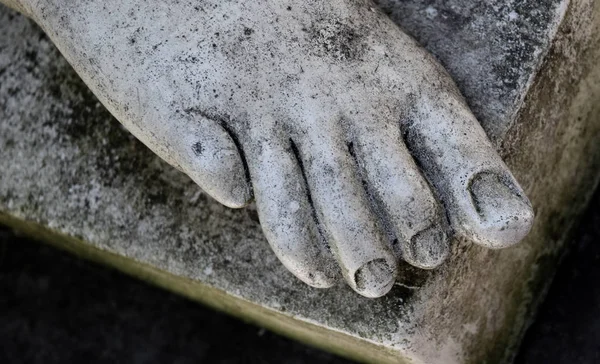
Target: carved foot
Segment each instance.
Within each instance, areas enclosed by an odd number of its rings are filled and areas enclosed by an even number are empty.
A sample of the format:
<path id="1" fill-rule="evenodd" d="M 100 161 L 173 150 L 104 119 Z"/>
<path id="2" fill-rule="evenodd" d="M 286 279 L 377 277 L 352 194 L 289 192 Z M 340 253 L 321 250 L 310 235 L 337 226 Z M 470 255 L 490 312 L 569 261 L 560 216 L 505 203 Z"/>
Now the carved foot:
<path id="1" fill-rule="evenodd" d="M 448 253 L 448 237 L 452 233 L 493 249 L 515 244 L 527 234 L 533 221 L 532 206 L 462 99 L 446 72 L 420 47 L 368 1 L 183 1 L 177 2 L 102 0 L 77 1 L 65 0 L 27 0 L 28 12 L 45 30 L 98 98 L 132 133 L 160 156 L 186 173 L 210 195 L 229 207 L 242 207 L 250 201 L 253 189 L 263 230 L 271 246 L 284 265 L 301 280 L 317 288 L 334 285 L 339 269 L 352 289 L 369 298 L 387 294 L 396 279 L 398 257 L 417 267 L 428 269 L 441 265 Z"/>

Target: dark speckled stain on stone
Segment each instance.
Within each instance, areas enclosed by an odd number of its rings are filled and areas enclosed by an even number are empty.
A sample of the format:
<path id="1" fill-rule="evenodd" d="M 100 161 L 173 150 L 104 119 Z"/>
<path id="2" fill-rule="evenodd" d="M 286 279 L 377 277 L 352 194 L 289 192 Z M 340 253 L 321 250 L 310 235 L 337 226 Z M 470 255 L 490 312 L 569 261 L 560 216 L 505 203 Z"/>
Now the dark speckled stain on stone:
<path id="1" fill-rule="evenodd" d="M 95 157 L 95 169 L 104 177 L 100 180 L 106 186 L 112 185 L 122 178 L 135 178 L 147 195 L 149 205 L 167 203 L 167 199 L 161 191 L 159 179 L 160 171 L 151 172 L 155 178 L 141 178 L 140 169 L 151 169 L 150 165 L 156 158 L 150 151 L 119 125 L 118 121 L 104 108 L 71 68 L 65 64 L 61 64 L 56 70 L 56 83 L 50 83 L 45 86 L 54 91 L 57 99 L 64 99 L 72 111 L 69 115 L 62 115 L 61 111 L 57 110 L 53 118 L 69 118 L 73 121 L 68 124 L 61 123 L 57 124 L 61 132 L 79 145 L 81 152 L 88 152 Z M 125 154 L 133 156 L 132 158 L 120 158 Z"/>
<path id="2" fill-rule="evenodd" d="M 196 156 L 201 156 L 203 152 L 204 149 L 201 142 L 197 142 L 192 145 L 192 150 Z"/>
<path id="3" fill-rule="evenodd" d="M 351 61 L 360 59 L 366 48 L 362 38 L 363 32 L 359 31 L 351 24 L 347 24 L 335 19 L 319 19 L 314 22 L 312 27 L 306 30 L 311 41 L 314 46 L 313 52 L 320 56 L 328 56 L 338 61 Z"/>

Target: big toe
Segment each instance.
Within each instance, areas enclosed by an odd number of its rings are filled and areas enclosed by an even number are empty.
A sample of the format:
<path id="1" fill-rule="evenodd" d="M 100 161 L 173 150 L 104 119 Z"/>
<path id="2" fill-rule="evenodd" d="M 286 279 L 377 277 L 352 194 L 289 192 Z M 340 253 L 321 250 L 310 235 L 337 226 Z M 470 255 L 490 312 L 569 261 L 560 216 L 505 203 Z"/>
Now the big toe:
<path id="1" fill-rule="evenodd" d="M 510 246 L 522 240 L 530 231 L 534 217 L 533 209 L 525 194 L 487 137 L 481 126 L 465 104 L 451 95 L 438 94 L 436 98 L 425 99 L 421 101 L 409 124 L 405 125 L 407 144 L 422 167 L 424 173 L 432 183 L 444 205 L 453 230 L 459 236 L 467 238 L 478 244 L 491 248 L 501 248 Z"/>

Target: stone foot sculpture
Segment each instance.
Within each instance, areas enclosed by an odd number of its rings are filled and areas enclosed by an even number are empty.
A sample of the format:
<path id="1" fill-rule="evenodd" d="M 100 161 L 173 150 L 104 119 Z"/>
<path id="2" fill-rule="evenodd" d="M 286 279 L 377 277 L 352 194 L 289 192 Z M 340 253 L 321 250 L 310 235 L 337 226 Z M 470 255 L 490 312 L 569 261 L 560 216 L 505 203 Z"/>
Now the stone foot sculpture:
<path id="1" fill-rule="evenodd" d="M 448 254 L 448 232 L 494 249 L 517 243 L 529 232 L 533 218 L 531 205 L 442 67 L 368 0 L 191 1 L 95 0 L 0 0 L 32 18 L 42 27 L 97 97 L 126 128 L 166 161 L 188 174 L 200 187 L 223 204 L 236 208 L 246 206 L 254 195 L 264 233 L 281 262 L 302 281 L 319 288 L 334 285 L 339 267 L 350 287 L 366 297 L 377 297 L 386 293 L 394 284 L 398 257 L 415 266 L 428 269 L 438 266 Z"/>

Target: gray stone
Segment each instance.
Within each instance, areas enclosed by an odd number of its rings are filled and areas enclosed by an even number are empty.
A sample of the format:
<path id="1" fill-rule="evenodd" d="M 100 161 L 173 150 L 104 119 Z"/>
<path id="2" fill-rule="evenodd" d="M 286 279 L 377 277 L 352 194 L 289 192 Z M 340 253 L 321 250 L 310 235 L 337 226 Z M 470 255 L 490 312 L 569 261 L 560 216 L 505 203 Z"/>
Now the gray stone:
<path id="1" fill-rule="evenodd" d="M 491 139 L 495 141 L 502 140 L 511 126 L 544 57 L 558 29 L 558 24 L 563 18 L 568 2 L 557 0 L 529 0 L 514 2 L 499 0 L 466 2 L 462 0 L 407 1 L 393 0 L 379 0 L 380 6 L 402 27 L 438 58 L 449 71 L 468 100 L 471 107 Z"/>
<path id="2" fill-rule="evenodd" d="M 245 207 L 253 196 L 263 232 L 275 255 L 297 278 L 316 288 L 330 288 L 341 275 L 356 292 L 372 299 L 386 294 L 394 285 L 400 259 L 420 269 L 434 269 L 448 258 L 450 235 L 466 238 L 474 243 L 496 249 L 514 245 L 525 237 L 533 225 L 534 209 L 444 68 L 369 0 L 353 0 L 257 2 L 206 0 L 200 4 L 179 1 L 162 8 L 156 2 L 109 0 L 92 0 L 75 4 L 69 0 L 17 0 L 27 16 L 36 21 L 98 99 L 121 124 L 160 157 L 189 176 L 203 191 L 228 207 Z"/>
<path id="3" fill-rule="evenodd" d="M 395 19 L 432 51 L 448 68 L 533 203 L 537 217 L 532 233 L 521 245 L 495 252 L 463 241 L 454 241 L 449 261 L 439 269 L 426 272 L 402 266 L 399 281 L 388 296 L 375 300 L 362 298 L 342 284 L 329 290 L 313 290 L 298 281 L 274 258 L 262 234 L 253 208 L 230 210 L 209 199 L 189 179 L 158 158 L 126 132 L 96 100 L 37 27 L 24 18 L 3 8 L 0 14 L 0 172 L 0 221 L 70 250 L 114 266 L 139 277 L 274 330 L 346 356 L 377 362 L 451 363 L 503 362 L 510 359 L 559 256 L 565 237 L 597 181 L 600 153 L 597 143 L 600 132 L 599 110 L 600 84 L 598 17 L 600 6 L 588 1 L 522 2 L 514 8 L 481 2 L 457 1 L 426 3 L 415 1 L 382 4 Z"/>

